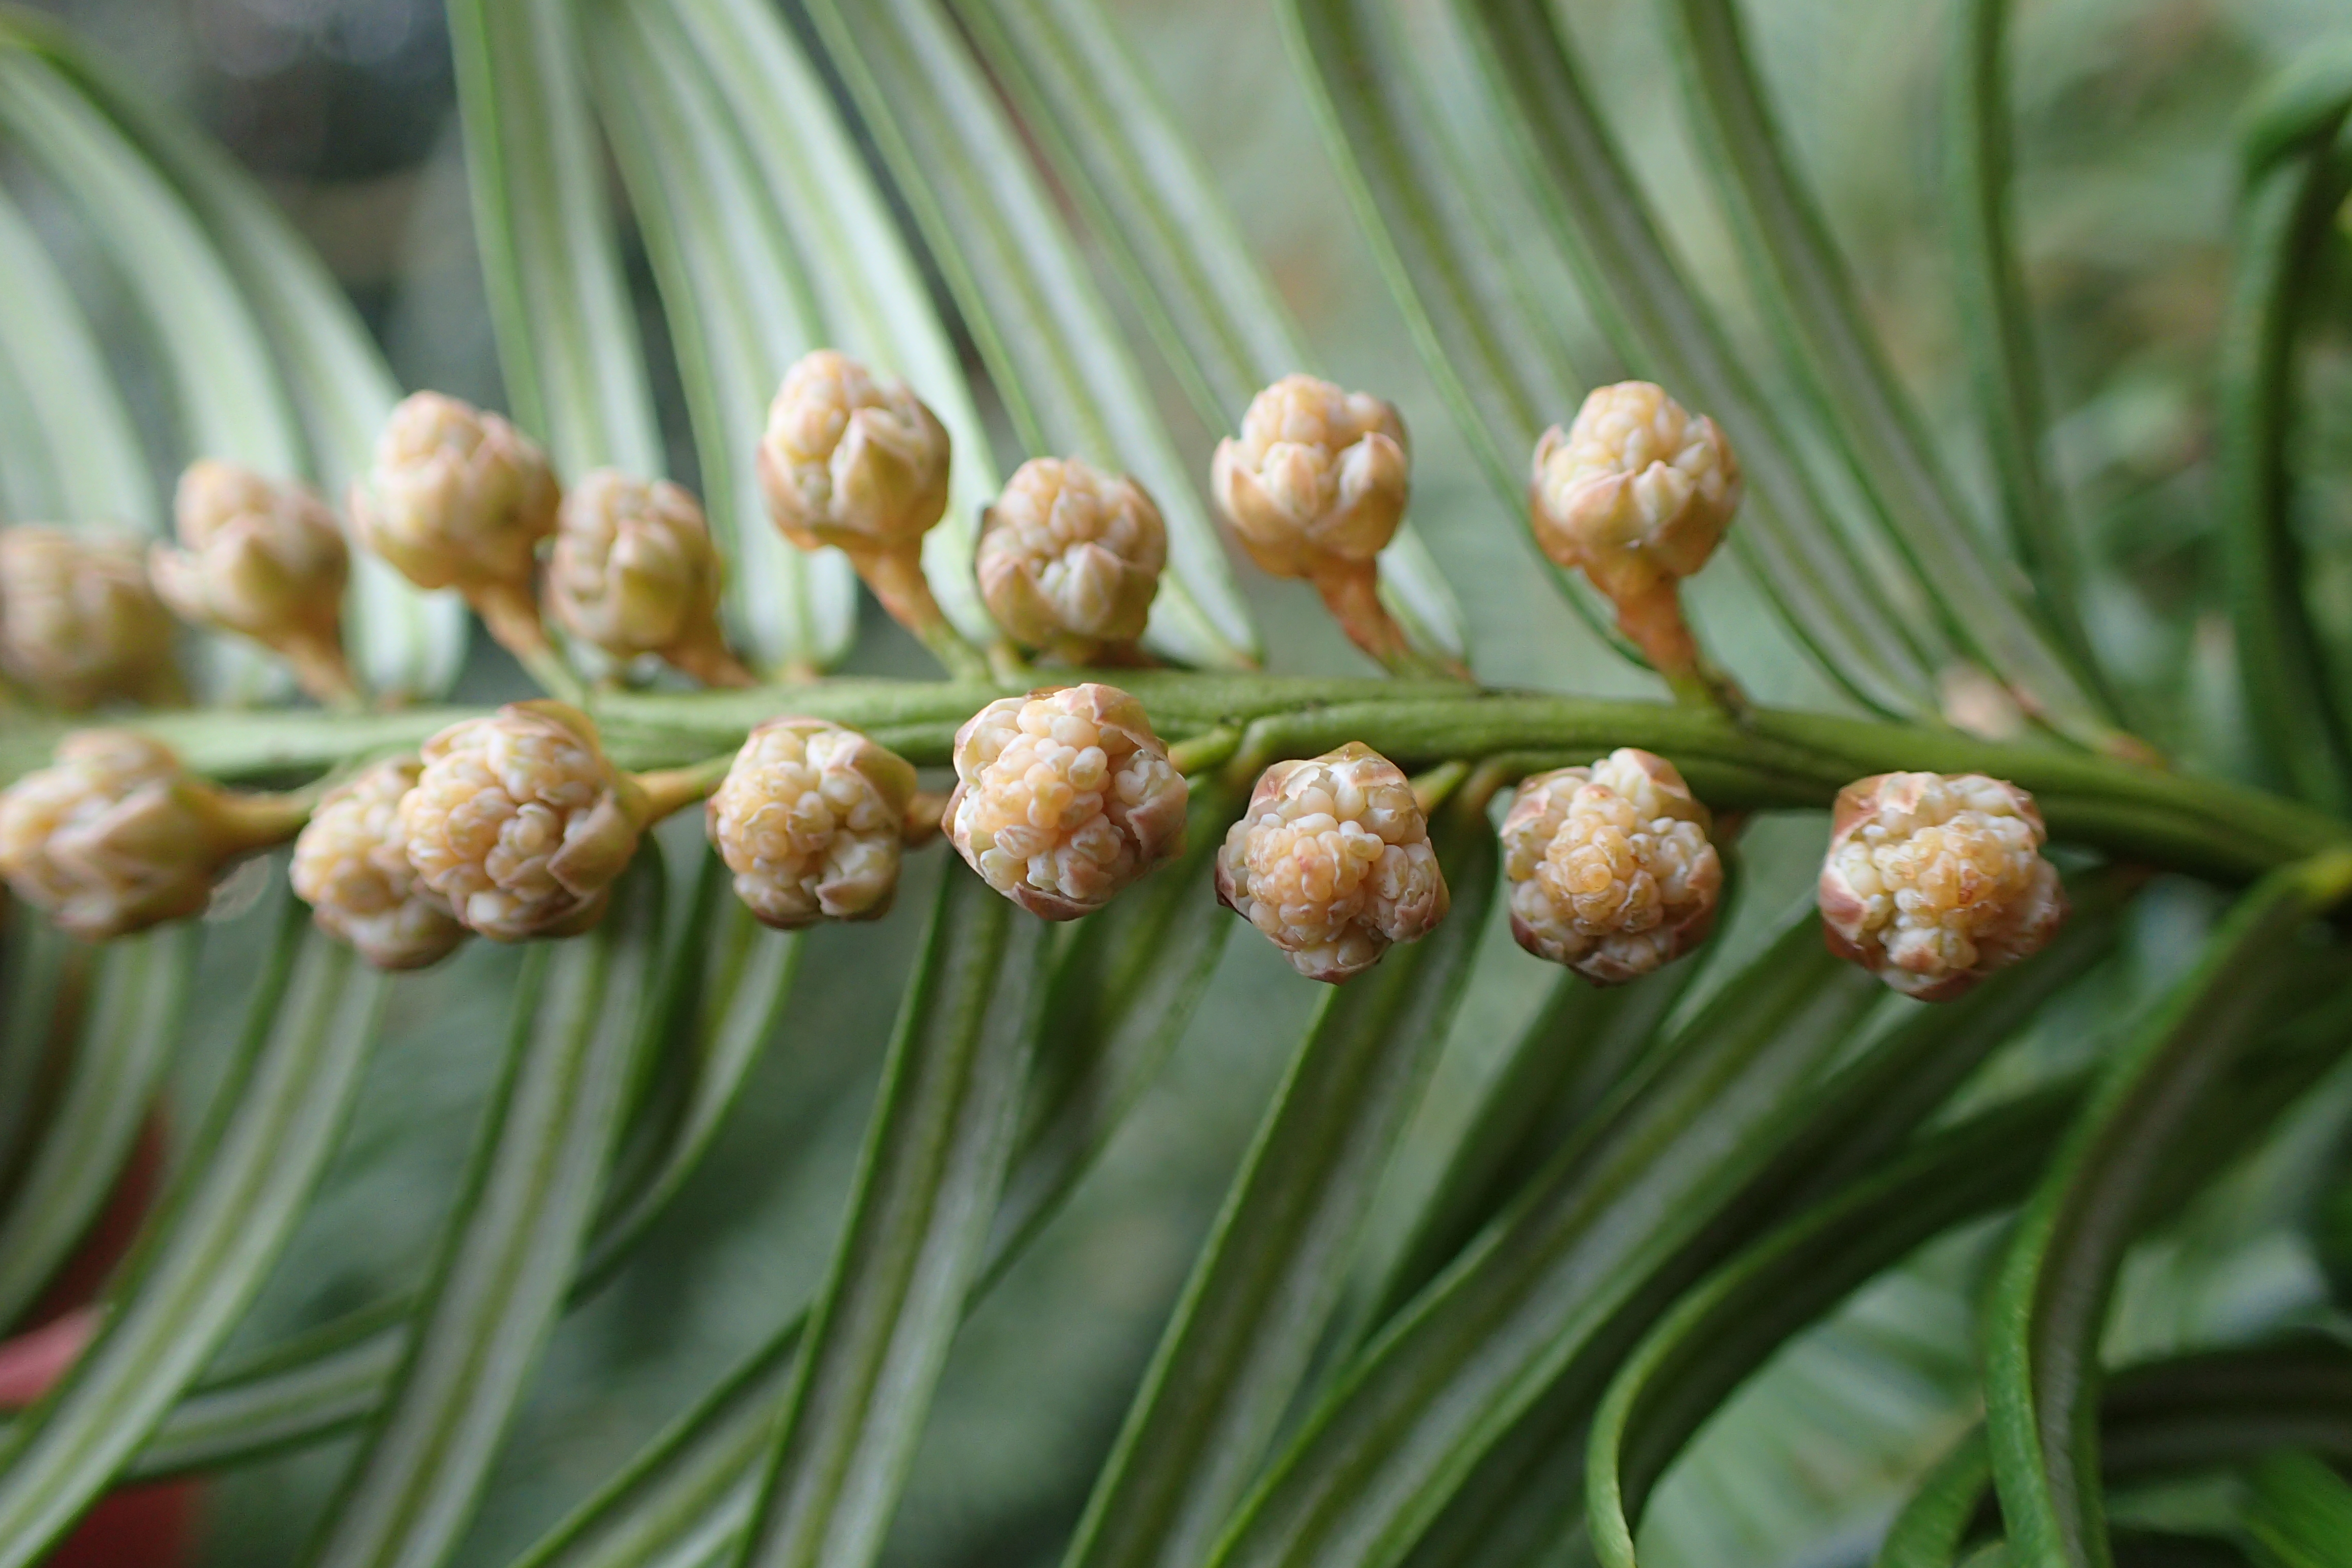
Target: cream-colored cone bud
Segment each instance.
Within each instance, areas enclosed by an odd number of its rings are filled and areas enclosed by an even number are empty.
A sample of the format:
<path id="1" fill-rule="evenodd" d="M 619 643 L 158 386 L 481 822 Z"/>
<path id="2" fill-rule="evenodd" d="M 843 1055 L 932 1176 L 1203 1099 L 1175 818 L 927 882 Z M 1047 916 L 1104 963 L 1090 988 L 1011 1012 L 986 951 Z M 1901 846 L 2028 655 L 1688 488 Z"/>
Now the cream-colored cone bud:
<path id="1" fill-rule="evenodd" d="M 1056 650 L 1083 660 L 1107 646 L 1131 644 L 1142 635 L 1167 554 L 1167 531 L 1150 496 L 1129 477 L 1105 475 L 1078 458 L 1030 459 L 1016 471 L 984 516 L 975 570 L 984 602 L 1000 626 L 1024 647 Z"/>
<path id="2" fill-rule="evenodd" d="M 1412 784 L 1393 763 L 1359 742 L 1317 758 L 1276 763 L 1259 777 L 1244 816 L 1232 826 L 1218 857 L 1215 877 L 1218 897 L 1274 942 L 1303 976 L 1332 984 L 1375 965 L 1393 942 L 1416 941 L 1433 930 L 1449 908 L 1449 893 Z"/>
<path id="3" fill-rule="evenodd" d="M 574 934 L 601 919 L 614 881 L 633 858 L 646 813 L 644 792 L 605 758 L 592 721 L 575 709 L 555 701 L 509 703 L 495 714 L 454 724 L 425 743 L 419 777 L 399 804 L 399 822 L 409 861 L 426 888 L 442 898 L 467 928 L 499 942 Z"/>
<path id="4" fill-rule="evenodd" d="M 1216 503 L 1243 546 L 1262 569 L 1282 577 L 1314 578 L 1341 563 L 1369 564 L 1394 536 L 1409 500 L 1410 467 L 1404 427 L 1395 407 L 1368 394 L 1351 393 L 1311 376 L 1293 374 L 1257 393 L 1245 414 L 1238 437 L 1221 440 L 1213 457 L 1212 484 Z"/>
<path id="5" fill-rule="evenodd" d="M 193 624 L 254 638 L 286 658 L 308 691 L 320 699 L 345 696 L 353 689 L 341 642 L 341 609 L 349 571 L 349 550 L 333 512 L 305 487 L 276 481 L 239 465 L 205 458 L 184 469 L 175 492 L 174 521 L 180 549 L 158 545 L 150 552 L 149 568 L 154 588 L 173 612 Z"/>
<path id="6" fill-rule="evenodd" d="M 1103 908 L 1123 888 L 1183 848 L 1188 789 L 1135 697 L 1108 685 L 1087 683 L 994 700 L 964 724 L 956 736 L 953 759 L 958 782 L 946 808 L 945 826 L 959 853 L 992 887 L 1033 912 L 1049 920 L 1073 919 Z"/>
<path id="7" fill-rule="evenodd" d="M 131 731 L 93 730 L 71 733 L 58 744 L 52 765 L 26 774 L 0 795 L 0 875 L 19 896 L 74 934 L 95 942 L 201 912 L 220 871 L 233 859 L 290 835 L 300 821 L 300 809 L 272 797 L 232 796 L 190 776 L 171 749 Z"/>
<path id="8" fill-rule="evenodd" d="M 155 700 L 177 686 L 172 654 L 174 623 L 152 591 L 139 542 L 44 526 L 19 525 L 0 529 L 0 670 L 42 703 L 70 710 L 84 710 L 110 700 Z"/>
<path id="9" fill-rule="evenodd" d="M 2029 793 L 1985 775 L 1895 773 L 1863 779 L 1841 790 L 1817 894 L 1829 945 L 1837 954 L 1868 968 L 1896 991 L 1930 1002 L 1956 998 L 1990 973 L 2040 951 L 2061 926 L 2068 908 L 2056 869 L 2041 853 L 2046 829 Z"/>
<path id="10" fill-rule="evenodd" d="M 759 452 L 759 470 L 772 521 L 788 541 L 805 550 L 832 544 L 856 553 L 910 551 L 945 512 L 951 447 L 947 430 L 905 384 L 876 378 L 864 365 L 833 350 L 820 350 L 804 356 L 789 370 L 772 403 Z"/>
<path id="11" fill-rule="evenodd" d="M 1710 418 L 1691 415 L 1653 383 L 1630 382 L 1597 388 L 1588 395 L 1570 429 L 1548 428 L 1536 447 L 1530 492 L 1531 522 L 1545 553 L 1563 567 L 1582 570 L 1603 593 L 1619 601 L 1696 573 L 1717 547 L 1743 493 L 1740 469 L 1727 440 Z"/>
<path id="12" fill-rule="evenodd" d="M 373 470 L 352 489 L 351 515 L 361 542 L 421 588 L 455 588 L 474 599 L 486 593 L 530 598 L 537 543 L 552 531 L 561 492 L 542 450 L 506 419 L 441 394 L 420 391 L 395 406 L 380 437 Z"/>
<path id="13" fill-rule="evenodd" d="M 398 805 L 423 771 L 417 759 L 407 757 L 381 761 L 326 794 L 295 842 L 290 870 L 293 889 L 311 909 L 318 927 L 352 946 L 378 969 L 399 971 L 428 966 L 455 949 L 467 934 L 445 900 L 422 884 L 408 858 Z"/>
<path id="14" fill-rule="evenodd" d="M 596 469 L 579 480 L 563 497 L 547 575 L 546 599 L 568 631 L 621 661 L 649 654 L 662 657 L 702 679 L 737 683 L 718 618 L 725 572 L 699 503 L 685 489 L 667 481 L 639 479 L 611 469 Z"/>
<path id="15" fill-rule="evenodd" d="M 736 894 L 763 924 L 795 930 L 826 920 L 869 920 L 887 912 L 898 883 L 907 816 L 918 788 L 912 764 L 862 735 L 823 720 L 787 717 L 770 721 L 752 731 L 706 808 L 708 835 L 734 877 Z"/>
<path id="16" fill-rule="evenodd" d="M 1584 767 L 1561 769 L 1532 777 L 1521 784 L 1500 833 L 1513 934 L 1527 952 L 1569 967 L 1596 984 L 1617 984 L 1651 973 L 1697 946 L 1712 928 L 1722 885 L 1722 861 L 1709 839 L 1710 816 L 1670 763 L 1647 752 L 1625 747 Z"/>

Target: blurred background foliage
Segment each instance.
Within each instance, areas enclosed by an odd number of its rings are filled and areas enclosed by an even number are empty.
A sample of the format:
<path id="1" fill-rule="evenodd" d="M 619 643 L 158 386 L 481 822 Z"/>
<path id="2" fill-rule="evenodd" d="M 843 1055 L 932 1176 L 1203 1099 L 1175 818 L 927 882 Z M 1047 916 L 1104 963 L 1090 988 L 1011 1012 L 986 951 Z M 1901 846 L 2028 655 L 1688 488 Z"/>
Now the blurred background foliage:
<path id="1" fill-rule="evenodd" d="M 2247 771 L 2214 522 L 2215 372 L 2236 176 L 2231 124 L 2253 86 L 2346 23 L 2340 0 L 2039 0 L 2021 5 L 2012 40 L 2021 237 L 2051 372 L 2058 455 L 2092 574 L 2089 627 L 2142 731 L 2206 771 Z M 886 1561 L 944 1565 L 1035 1563 L 1058 1552 L 1255 1122 L 1312 1000 L 1266 944 L 1236 941 L 1176 1057 L 1067 1210 L 962 1329 Z M 789 1034 L 769 1056 L 708 1163 L 624 1275 L 562 1325 L 460 1561 L 506 1563 L 814 1290 L 827 1256 L 937 858 L 914 861 L 896 914 L 879 927 L 809 935 Z M 499 405 L 499 379 L 470 227 L 446 30 L 437 0 L 42 0 L 257 172 L 356 300 L 402 382 Z M 1486 680 L 1617 695 L 1654 690 L 1648 678 L 1607 654 L 1538 573 L 1432 387 L 1335 181 L 1270 8 L 1256 0 L 1120 0 L 1111 9 L 1330 374 L 1398 401 L 1415 436 L 1415 517 L 1465 607 Z M 1647 1560 L 1668 1564 L 1858 1562 L 1902 1490 L 1969 1419 L 1969 1311 L 1990 1239 L 1984 1227 L 1946 1239 L 1793 1344 L 1718 1417 L 1671 1474 L 1643 1531 Z M 1779 112 L 1899 367 L 1969 484 L 1990 490 L 1989 464 L 1972 444 L 1939 199 L 1942 0 L 1764 0 L 1745 9 Z M 479 942 L 402 988 L 343 1153 L 242 1338 L 257 1343 L 417 1283 L 473 1137 L 520 953 Z M 2339 1072 L 2249 1164 L 2141 1247 L 2128 1274 L 2110 1350 L 2134 1356 L 2329 1313 L 2327 1237 L 2352 1234 L 2336 1153 L 2352 1092 Z M 1704 187 L 1655 6 L 1645 0 L 1561 0 L 1614 122 L 1696 277 L 1746 338 L 1762 340 L 1728 233 Z M 2352 678 L 2352 236 L 2340 226 L 2304 338 L 2299 511 L 2327 654 Z M 1385 1213 L 1405 1214 L 1549 978 L 1497 926 L 1417 1125 L 1390 1178 Z M 2079 986 L 2007 1066 L 2018 1073 L 2085 1059 L 2152 982 L 2184 969 L 2216 911 L 2212 895 L 2184 883 L 2143 900 L 2106 991 Z M 203 1562 L 245 1566 L 292 1561 L 351 1450 L 347 1440 L 233 1473 L 207 1488 Z M 1697 616 L 1760 700 L 1837 707 L 1727 563 L 1693 586 Z M 1757 894 L 1705 962 L 1726 973 L 1809 888 L 1822 824 L 1797 816 L 1759 824 L 1745 847 Z M 173 1089 L 175 1128 L 195 1124 L 263 921 L 226 921 Z M 1245 574 L 1276 668 L 1363 668 L 1303 587 Z M 633 245 L 630 272 L 676 475 L 694 481 L 693 450 L 648 268 Z M 896 626 L 869 614 L 848 670 L 914 674 L 923 659 Z M 18 166 L 0 165 L 57 255 L 80 255 L 68 207 Z M 1557 326 L 1592 382 L 1612 378 L 1612 358 L 1560 279 Z M 1154 389 L 1189 461 L 1203 468 L 1213 437 L 1172 383 Z M 1463 47 L 1438 0 L 1399 0 L 1418 42 L 1445 60 Z M 506 696 L 517 682 L 502 654 L 478 637 L 460 700 Z M 100 266 L 68 270 L 101 329 L 131 310 Z M 149 426 L 160 419 L 155 372 L 125 359 L 114 368 Z M 2184 1494 L 2138 1503 L 2193 1521 L 2205 1503 Z"/>

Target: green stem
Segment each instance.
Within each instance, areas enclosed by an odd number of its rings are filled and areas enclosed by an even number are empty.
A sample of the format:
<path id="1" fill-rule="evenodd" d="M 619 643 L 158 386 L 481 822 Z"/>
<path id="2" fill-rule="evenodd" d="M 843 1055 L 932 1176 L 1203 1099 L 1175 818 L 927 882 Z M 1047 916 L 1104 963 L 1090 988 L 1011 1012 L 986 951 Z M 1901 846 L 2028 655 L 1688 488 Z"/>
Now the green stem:
<path id="1" fill-rule="evenodd" d="M 1426 682 L 1128 671 L 1100 673 L 1143 701 L 1158 731 L 1187 762 L 1234 744 L 1231 768 L 1244 775 L 1276 759 L 1311 755 L 1360 740 L 1408 770 L 1518 752 L 1522 768 L 1582 763 L 1617 746 L 1635 745 L 1669 758 L 1715 810 L 1826 808 L 1843 784 L 1880 772 L 1980 773 L 2012 782 L 2034 794 L 2056 837 L 2134 861 L 2242 881 L 2324 848 L 2352 843 L 2352 827 L 2283 796 L 2037 742 L 1986 742 L 1954 731 L 1757 707 L 1738 721 L 1699 705 L 1603 700 Z M 590 702 L 609 752 L 621 765 L 640 771 L 696 763 L 738 745 L 751 725 L 784 712 L 824 718 L 860 730 L 924 767 L 946 763 L 957 727 L 1002 689 L 992 683 L 839 679 L 730 691 L 597 694 Z M 305 777 L 372 753 L 415 747 L 440 728 L 482 710 L 439 709 L 356 715 L 298 710 L 151 713 L 141 727 L 175 748 L 194 771 L 226 779 Z M 0 781 L 39 764 L 67 724 L 14 726 L 0 742 Z"/>

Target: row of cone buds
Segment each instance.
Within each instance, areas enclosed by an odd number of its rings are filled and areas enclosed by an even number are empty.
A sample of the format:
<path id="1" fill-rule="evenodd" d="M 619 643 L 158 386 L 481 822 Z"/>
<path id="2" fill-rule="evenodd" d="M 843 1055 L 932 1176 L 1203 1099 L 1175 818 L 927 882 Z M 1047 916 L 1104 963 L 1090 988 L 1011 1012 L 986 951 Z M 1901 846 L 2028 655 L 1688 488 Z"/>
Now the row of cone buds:
<path id="1" fill-rule="evenodd" d="M 1535 448 L 1529 490 L 1530 523 L 1539 546 L 1556 564 L 1581 572 L 1615 606 L 1621 628 L 1660 672 L 1673 679 L 1698 675 L 1700 656 L 1679 604 L 1679 583 L 1703 568 L 1727 531 L 1743 493 L 1742 473 L 1728 441 L 1712 419 L 1691 414 L 1653 383 L 1630 382 L 1597 388 L 1588 395 L 1570 428 L 1549 427 Z"/>
<path id="2" fill-rule="evenodd" d="M 544 657 L 548 645 L 540 613 L 539 561 L 541 545 L 552 539 L 544 587 L 547 606 L 572 635 L 619 662 L 656 656 L 708 685 L 746 685 L 752 679 L 727 647 L 718 619 L 724 569 L 700 504 L 682 487 L 601 468 L 586 475 L 566 494 L 542 449 L 504 418 L 439 393 L 423 392 L 402 400 L 386 421 L 371 470 L 351 489 L 350 510 L 360 541 L 418 587 L 461 592 L 499 642 L 529 660 Z"/>

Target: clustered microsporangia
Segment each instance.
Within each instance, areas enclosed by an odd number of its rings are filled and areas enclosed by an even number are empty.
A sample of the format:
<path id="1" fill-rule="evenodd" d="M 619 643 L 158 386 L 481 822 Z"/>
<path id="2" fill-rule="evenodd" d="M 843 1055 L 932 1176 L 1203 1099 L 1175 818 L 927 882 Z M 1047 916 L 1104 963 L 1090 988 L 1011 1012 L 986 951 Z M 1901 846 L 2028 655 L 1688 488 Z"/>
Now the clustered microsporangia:
<path id="1" fill-rule="evenodd" d="M 925 794 L 913 765 L 871 738 L 822 718 L 781 714 L 754 728 L 731 757 L 639 775 L 613 763 L 587 711 L 552 699 L 515 703 L 447 727 L 411 755 L 375 760 L 312 795 L 230 792 L 194 776 L 165 746 L 128 728 L 79 731 L 0 795 L 0 875 L 69 931 L 100 940 L 197 912 L 230 863 L 294 837 L 291 880 L 321 928 L 385 970 L 431 964 L 473 932 L 501 942 L 572 935 L 595 924 L 647 826 L 698 800 L 738 897 L 773 927 L 874 919 L 889 909 L 905 848 L 941 833 L 989 887 L 1041 919 L 1079 919 L 1183 850 L 1190 784 L 1135 695 L 1087 679 L 988 701 L 954 736 L 952 794 Z M 561 667 L 544 617 L 620 664 L 658 658 L 708 686 L 753 682 L 719 630 L 723 565 L 696 499 L 675 484 L 599 469 L 564 489 L 538 445 L 497 416 L 428 392 L 402 402 L 348 500 L 349 535 L 422 588 L 455 588 L 534 673 Z M 349 552 L 334 510 L 302 487 L 208 460 L 182 478 L 173 548 L 23 526 L 0 533 L 0 673 L 53 708 L 168 700 L 178 689 L 165 612 L 269 648 L 321 702 L 357 700 L 338 619 Z M 1817 893 L 1829 946 L 1907 996 L 1944 1001 L 2047 944 L 2067 910 L 2039 811 L 2024 789 L 1984 775 L 1892 773 L 1853 782 L 1840 794 Z M 1521 779 L 1499 827 L 1510 929 L 1524 950 L 1605 986 L 1649 974 L 1705 942 L 1725 883 L 1713 816 L 1670 759 L 1632 747 Z M 1528 521 L 1542 552 L 1611 600 L 1623 633 L 1686 698 L 1737 700 L 1690 634 L 1678 590 L 1719 545 L 1741 500 L 1740 467 L 1722 430 L 1644 382 L 1596 389 L 1569 427 L 1545 431 L 1530 466 Z M 1449 894 L 1430 829 L 1437 795 L 1360 741 L 1265 766 L 1213 860 L 1214 892 L 1311 979 L 1342 983 L 1445 919 Z M 1377 563 L 1405 514 L 1412 468 L 1402 419 L 1382 400 L 1297 374 L 1261 391 L 1213 462 L 1212 493 L 1238 545 L 1267 573 L 1309 582 L 1354 642 L 1398 672 L 1428 676 L 1446 664 L 1413 648 L 1378 595 Z M 828 350 L 793 366 L 772 404 L 757 460 L 772 524 L 796 547 L 842 549 L 886 607 L 964 678 L 991 668 L 943 616 L 921 568 L 921 542 L 947 509 L 950 435 L 913 390 Z M 1135 663 L 1169 549 L 1160 508 L 1139 482 L 1069 457 L 1024 463 L 983 515 L 974 574 L 1007 645 L 1076 665 Z"/>

